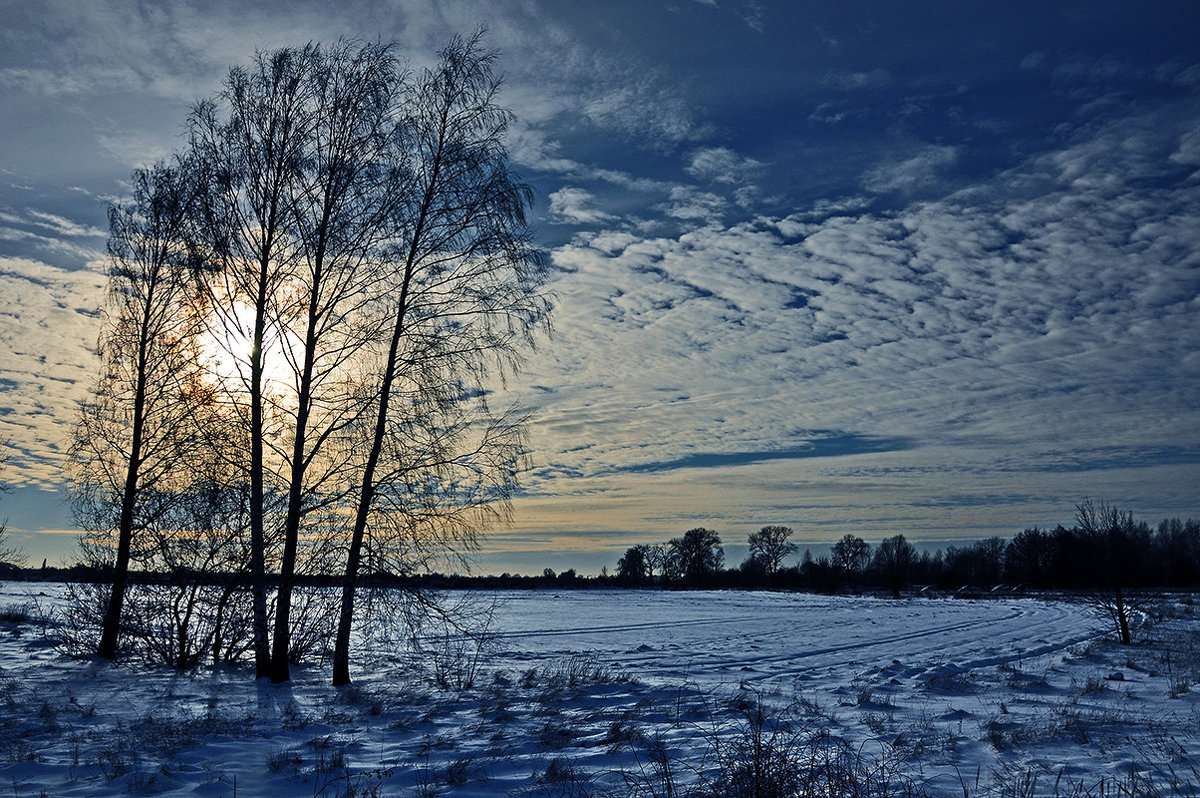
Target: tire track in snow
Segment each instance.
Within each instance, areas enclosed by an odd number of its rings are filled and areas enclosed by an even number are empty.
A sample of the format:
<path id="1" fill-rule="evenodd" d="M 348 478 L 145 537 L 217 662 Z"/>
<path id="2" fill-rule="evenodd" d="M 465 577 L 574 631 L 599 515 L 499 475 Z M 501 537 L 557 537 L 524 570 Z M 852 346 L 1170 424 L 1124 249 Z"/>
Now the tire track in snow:
<path id="1" fill-rule="evenodd" d="M 752 683 L 800 674 L 812 669 L 811 665 L 800 666 L 799 661 L 827 655 L 867 649 L 980 627 L 1000 626 L 1001 644 L 1016 645 L 1020 637 L 1031 638 L 1036 630 L 1048 630 L 1052 633 L 1040 637 L 1059 638 L 1051 632 L 1072 615 L 1055 606 L 1050 618 L 1040 612 L 1031 613 L 1020 607 L 1005 615 L 954 624 L 873 640 L 745 660 L 732 659 L 720 664 L 754 668 L 768 666 L 772 663 L 797 663 L 798 667 L 787 667 L 763 673 L 745 674 L 741 680 Z M 933 662 L 924 650 L 919 649 L 896 652 L 896 656 L 922 661 L 922 666 L 906 668 L 896 672 L 895 676 L 927 678 L 931 675 L 948 675 L 1019 660 L 1045 656 L 1095 638 L 1098 632 L 1093 629 L 1085 633 L 1060 638 L 1054 642 L 1038 641 L 1043 645 L 1009 650 L 1001 654 L 990 653 L 972 657 L 976 650 L 955 646 L 965 642 L 961 637 L 951 642 L 951 648 L 942 650 L 947 660 L 940 664 Z M 1008 622 L 1020 619 L 1032 614 L 1037 626 L 1007 627 Z M 819 663 L 819 667 L 835 667 L 849 665 L 853 660 L 839 658 Z M 993 652 L 998 641 L 980 636 L 969 642 L 990 646 Z"/>
<path id="2" fill-rule="evenodd" d="M 618 634 L 623 632 L 667 628 L 680 628 L 699 625 L 712 625 L 718 622 L 715 617 L 675 621 L 661 621 L 588 627 L 573 627 L 558 629 L 541 629 L 522 631 L 498 632 L 491 635 L 495 639 L 565 636 L 576 634 Z M 732 619 L 723 617 L 718 620 L 723 623 L 731 621 L 737 622 L 754 620 L 750 617 Z"/>
<path id="3" fill-rule="evenodd" d="M 831 646 L 752 657 L 728 657 L 721 659 L 706 659 L 703 664 L 705 668 L 742 669 L 768 666 L 772 663 L 787 663 L 835 654 L 866 649 L 984 626 L 1013 620 L 1025 614 L 1018 610 L 998 618 L 976 619 L 878 638 Z M 802 672 L 809 666 L 745 676 L 745 681 L 754 681 Z M 848 660 L 839 659 L 835 662 L 822 662 L 820 666 L 847 664 Z"/>

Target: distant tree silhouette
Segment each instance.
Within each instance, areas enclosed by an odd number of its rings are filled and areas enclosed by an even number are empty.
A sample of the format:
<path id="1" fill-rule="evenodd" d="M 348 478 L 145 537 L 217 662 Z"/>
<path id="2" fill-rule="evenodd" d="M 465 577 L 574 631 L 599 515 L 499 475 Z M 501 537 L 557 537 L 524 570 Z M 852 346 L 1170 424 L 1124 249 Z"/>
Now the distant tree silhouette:
<path id="1" fill-rule="evenodd" d="M 750 552 L 750 558 L 759 562 L 768 579 L 772 578 L 780 568 L 782 561 L 796 551 L 797 546 L 787 540 L 794 533 L 791 528 L 783 526 L 763 526 L 760 531 L 749 535 L 748 540 Z"/>
<path id="2" fill-rule="evenodd" d="M 1182 586 L 1196 585 L 1200 580 L 1200 524 L 1190 518 L 1185 522 L 1178 519 L 1166 519 L 1160 523 L 1155 536 L 1159 562 L 1161 566 L 1159 578 L 1163 584 Z"/>
<path id="3" fill-rule="evenodd" d="M 1052 540 L 1047 533 L 1035 527 L 1026 529 L 1016 535 L 1009 543 L 1005 552 L 1005 572 L 1007 580 L 1020 584 L 1026 584 L 1037 589 L 1045 587 L 1049 578 L 1052 561 Z"/>
<path id="4" fill-rule="evenodd" d="M 720 537 L 715 531 L 704 528 L 693 528 L 680 537 L 672 539 L 669 544 L 667 569 L 671 576 L 689 586 L 700 586 L 708 583 L 723 568 L 724 556 Z"/>
<path id="5" fill-rule="evenodd" d="M 628 549 L 618 562 L 617 569 L 617 578 L 622 582 L 634 585 L 643 585 L 647 579 L 647 566 L 644 546 L 633 546 Z"/>
<path id="6" fill-rule="evenodd" d="M 834 544 L 831 554 L 831 559 L 834 566 L 840 569 L 848 576 L 853 579 L 861 575 L 870 562 L 871 550 L 870 544 L 860 537 L 853 534 L 846 534 Z"/>
<path id="7" fill-rule="evenodd" d="M 999 584 L 1003 578 L 1006 543 L 1001 537 L 989 537 L 962 547 L 950 546 L 945 552 L 943 565 L 944 573 L 939 581 L 947 587 L 956 587 L 970 585 L 981 587 L 991 587 Z"/>
<path id="8" fill-rule="evenodd" d="M 768 577 L 768 561 L 756 546 L 738 567 L 725 572 L 725 584 L 751 588 L 770 585 L 792 589 L 836 590 L 848 583 L 882 585 L 898 596 L 903 586 L 914 581 L 950 589 L 971 585 L 984 590 L 1006 581 L 1035 589 L 1051 587 L 1085 592 L 1106 619 L 1112 610 L 1118 637 L 1123 638 L 1146 595 L 1137 591 L 1153 585 L 1189 587 L 1200 581 L 1200 522 L 1167 518 L 1155 530 L 1126 512 L 1085 502 L 1077 508 L 1076 524 L 1069 528 L 1059 525 L 1052 530 L 1026 529 L 1009 540 L 994 535 L 966 545 L 918 552 L 901 534 L 887 539 L 874 550 L 863 538 L 847 533 L 833 545 L 831 556 L 816 557 L 807 549 L 796 565 L 776 568 L 773 579 Z M 666 553 L 661 568 L 668 581 L 687 587 L 715 584 L 718 570 L 710 566 L 687 577 L 685 551 L 701 547 L 685 545 L 686 536 L 672 540 L 667 546 L 631 546 L 619 564 L 627 582 L 637 579 L 639 565 L 647 579 L 652 578 L 656 555 Z M 716 534 L 706 530 L 691 530 L 690 538 L 702 538 Z M 750 535 L 752 543 L 767 536 Z"/>
<path id="9" fill-rule="evenodd" d="M 661 544 L 641 545 L 639 547 L 642 551 L 647 578 L 652 584 L 655 580 L 656 576 L 661 577 L 665 575 L 666 562 L 668 553 L 666 545 Z"/>
<path id="10" fill-rule="evenodd" d="M 895 598 L 899 598 L 901 590 L 908 582 L 916 554 L 915 548 L 908 542 L 902 533 L 884 540 L 876 547 L 873 565 Z"/>

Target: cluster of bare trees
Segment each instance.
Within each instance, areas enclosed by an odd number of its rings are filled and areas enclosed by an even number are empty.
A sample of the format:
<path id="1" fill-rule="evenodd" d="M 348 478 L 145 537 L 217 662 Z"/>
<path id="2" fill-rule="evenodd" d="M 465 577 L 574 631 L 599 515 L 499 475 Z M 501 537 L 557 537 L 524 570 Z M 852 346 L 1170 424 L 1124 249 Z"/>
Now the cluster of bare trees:
<path id="1" fill-rule="evenodd" d="M 788 527 L 768 526 L 748 536 L 749 557 L 736 568 L 723 571 L 709 559 L 702 578 L 690 577 L 678 565 L 691 548 L 683 544 L 690 536 L 718 547 L 721 539 L 711 530 L 694 530 L 662 546 L 633 546 L 619 560 L 616 580 L 629 585 L 665 584 L 679 586 L 771 587 L 825 591 L 882 587 L 898 597 L 906 587 L 915 584 L 975 594 L 1000 586 L 1071 590 L 1089 600 L 1101 615 L 1112 620 L 1114 632 L 1124 642 L 1130 641 L 1130 626 L 1150 587 L 1194 587 L 1200 583 L 1200 521 L 1168 519 L 1154 528 L 1118 507 L 1085 501 L 1076 506 L 1075 525 L 1051 530 L 1027 529 L 1008 540 L 1000 537 L 985 538 L 966 545 L 919 551 L 902 534 L 886 538 L 873 546 L 858 535 L 846 534 L 834 544 L 827 555 L 815 556 L 807 549 L 796 564 L 784 564 L 797 550 Z"/>
<path id="2" fill-rule="evenodd" d="M 846 535 L 833 546 L 832 557 L 824 557 L 819 565 L 806 550 L 799 566 L 785 567 L 783 562 L 797 551 L 797 545 L 789 540 L 794 531 L 787 526 L 768 525 L 746 537 L 750 555 L 740 565 L 727 571 L 723 569 L 724 555 L 719 534 L 706 528 L 696 528 L 662 545 L 637 545 L 628 549 L 618 562 L 616 579 L 624 584 L 637 585 L 662 584 L 685 587 L 737 586 L 744 587 L 766 586 L 795 587 L 798 579 L 818 567 L 838 569 L 847 576 L 861 577 L 869 572 L 881 576 L 897 596 L 907 582 L 911 566 L 916 557 L 915 548 L 900 535 L 881 541 L 873 555 L 870 544 L 854 535 Z"/>
<path id="3" fill-rule="evenodd" d="M 724 554 L 719 535 L 713 530 L 700 527 L 694 528 L 664 544 L 634 546 L 627 550 L 618 563 L 617 579 L 628 584 L 639 585 L 660 583 L 692 587 L 708 587 L 723 570 Z"/>
<path id="4" fill-rule="evenodd" d="M 536 328 L 548 321 L 545 259 L 530 240 L 525 214 L 533 195 L 512 171 L 503 144 L 511 113 L 498 104 L 494 57 L 477 36 L 451 40 L 433 69 L 409 71 L 391 45 L 346 41 L 259 53 L 248 67 L 232 68 L 219 94 L 196 105 L 188 120 L 188 144 L 172 161 L 135 172 L 132 200 L 110 208 L 110 270 L 98 385 L 82 411 L 71 453 L 69 473 L 89 561 L 110 568 L 111 580 L 77 605 L 100 628 L 95 651 L 111 659 L 131 640 L 166 648 L 160 658 L 179 665 L 252 653 L 258 675 L 287 681 L 290 663 L 323 640 L 334 639 L 334 682 L 349 682 L 350 644 L 363 582 L 373 574 L 404 575 L 470 552 L 479 530 L 504 515 L 525 460 L 524 419 L 513 410 L 488 406 L 488 381 L 513 373 Z M 133 571 L 170 574 L 156 584 L 129 584 Z"/>

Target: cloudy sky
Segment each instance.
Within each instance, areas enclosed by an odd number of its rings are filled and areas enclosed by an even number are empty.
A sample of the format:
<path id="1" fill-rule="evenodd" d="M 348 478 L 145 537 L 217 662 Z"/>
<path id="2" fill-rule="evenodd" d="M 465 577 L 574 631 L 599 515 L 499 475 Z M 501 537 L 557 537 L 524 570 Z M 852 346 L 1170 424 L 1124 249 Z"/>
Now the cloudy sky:
<path id="1" fill-rule="evenodd" d="M 254 3 L 0 0 L 0 437 L 9 453 L 0 516 L 33 558 L 61 559 L 72 543 L 59 466 L 76 405 L 91 380 L 104 261 L 105 202 L 124 195 L 130 170 L 177 149 L 190 105 L 215 91 L 228 67 L 265 48 L 350 36 L 397 41 L 419 66 L 452 34 L 487 25 L 506 78 L 504 98 L 519 120 L 508 142 L 516 166 L 537 189 L 536 228 L 555 265 L 556 333 L 541 343 L 507 397 L 534 409 L 534 465 L 512 526 L 494 533 L 482 553 L 481 570 L 600 569 L 633 543 L 662 541 L 700 524 L 719 531 L 737 562 L 747 533 L 767 523 L 791 525 L 802 543 L 821 544 L 851 531 L 873 540 L 898 532 L 934 544 L 1070 521 L 1074 503 L 1087 497 L 1122 505 L 1146 520 L 1200 515 L 1200 8 L 1194 2 L 904 2 L 721 0 L 478 0 Z"/>

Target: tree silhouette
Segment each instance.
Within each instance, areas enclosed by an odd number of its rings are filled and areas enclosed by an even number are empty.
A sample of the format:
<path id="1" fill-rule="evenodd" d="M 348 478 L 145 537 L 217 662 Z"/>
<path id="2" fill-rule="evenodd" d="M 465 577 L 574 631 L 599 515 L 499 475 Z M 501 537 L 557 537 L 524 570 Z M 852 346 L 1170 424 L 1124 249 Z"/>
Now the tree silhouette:
<path id="1" fill-rule="evenodd" d="M 1046 586 L 1051 565 L 1052 541 L 1047 533 L 1035 527 L 1023 530 L 1010 541 L 1005 551 L 1005 572 L 1009 580 L 1019 583 L 1026 583 L 1035 588 L 1039 589 Z"/>
<path id="2" fill-rule="evenodd" d="M 1132 643 L 1132 621 L 1135 614 L 1145 604 L 1146 598 L 1130 590 L 1139 584 L 1142 576 L 1143 559 L 1148 548 L 1149 529 L 1143 524 L 1137 524 L 1130 512 L 1102 503 L 1097 506 L 1088 499 L 1076 506 L 1077 527 L 1087 542 L 1091 557 L 1091 566 L 1098 582 L 1098 589 L 1089 594 L 1089 601 L 1096 609 L 1098 614 L 1111 620 L 1118 639 L 1124 646 Z"/>
<path id="3" fill-rule="evenodd" d="M 83 403 L 69 454 L 68 473 L 76 515 L 84 527 L 103 540 L 113 538 L 112 579 L 96 654 L 109 659 L 116 657 L 129 571 L 138 532 L 156 523 L 187 481 L 187 472 L 178 467 L 204 444 L 196 422 L 197 408 L 212 399 L 198 367 L 199 308 L 195 300 L 193 273 L 196 262 L 188 229 L 196 194 L 196 163 L 182 161 L 133 173 L 133 202 L 109 207 L 109 257 L 107 303 L 100 343 L 101 374 L 90 398 Z"/>
<path id="4" fill-rule="evenodd" d="M 633 546 L 628 549 L 618 562 L 617 567 L 617 578 L 623 582 L 635 585 L 642 585 L 647 580 L 647 563 L 643 546 Z"/>
<path id="5" fill-rule="evenodd" d="M 438 67 L 425 71 L 410 92 L 396 140 L 404 168 L 395 211 L 394 266 L 383 306 L 388 309 L 387 341 L 371 392 L 374 419 L 359 480 L 334 653 L 334 684 L 349 682 L 349 646 L 359 574 L 365 560 L 375 573 L 408 574 L 434 556 L 471 548 L 480 529 L 506 514 L 524 455 L 524 419 L 511 412 L 492 412 L 480 381 L 490 370 L 511 371 L 520 364 L 519 349 L 548 317 L 549 307 L 541 292 L 546 262 L 529 240 L 525 212 L 532 200 L 531 189 L 515 178 L 502 143 L 512 116 L 495 102 L 500 83 L 493 70 L 495 53 L 482 48 L 482 31 L 469 39 L 454 38 L 442 52 Z"/>
<path id="6" fill-rule="evenodd" d="M 218 97 L 199 103 L 190 117 L 190 150 L 206 167 L 203 231 L 210 243 L 215 271 L 204 283 L 212 310 L 206 321 L 214 338 L 227 344 L 232 376 L 217 380 L 228 406 L 247 430 L 248 448 L 243 466 L 250 486 L 251 555 L 254 645 L 257 677 L 272 675 L 268 620 L 266 574 L 268 491 L 288 493 L 280 460 L 267 458 L 267 446 L 282 446 L 285 426 L 278 388 L 267 383 L 268 355 L 278 358 L 285 347 L 281 301 L 284 286 L 297 269 L 301 256 L 292 225 L 300 192 L 303 149 L 313 122 L 309 108 L 310 72 L 315 48 L 311 45 L 299 50 L 289 48 L 257 54 L 250 68 L 232 67 Z"/>
<path id="7" fill-rule="evenodd" d="M 879 572 L 895 598 L 899 598 L 901 590 L 907 584 L 916 553 L 914 547 L 907 542 L 904 535 L 900 534 L 885 539 L 876 547 L 873 564 Z"/>
<path id="8" fill-rule="evenodd" d="M 749 535 L 748 540 L 751 558 L 761 563 L 767 577 L 772 578 L 778 572 L 783 560 L 796 551 L 797 546 L 787 540 L 793 533 L 792 528 L 781 526 L 763 526 L 760 531 Z"/>
<path id="9" fill-rule="evenodd" d="M 668 560 L 667 571 L 672 577 L 692 586 L 704 585 L 723 568 L 724 554 L 719 536 L 715 531 L 704 528 L 694 528 L 686 532 L 682 537 L 674 538 L 668 543 Z"/>
<path id="10" fill-rule="evenodd" d="M 870 545 L 862 538 L 852 534 L 846 534 L 834 544 L 831 554 L 832 563 L 848 575 L 853 577 L 861 574 L 870 562 Z"/>

